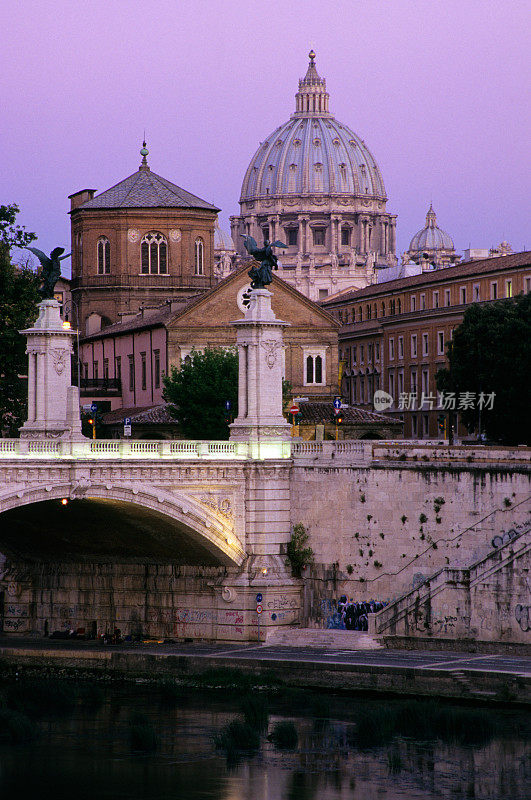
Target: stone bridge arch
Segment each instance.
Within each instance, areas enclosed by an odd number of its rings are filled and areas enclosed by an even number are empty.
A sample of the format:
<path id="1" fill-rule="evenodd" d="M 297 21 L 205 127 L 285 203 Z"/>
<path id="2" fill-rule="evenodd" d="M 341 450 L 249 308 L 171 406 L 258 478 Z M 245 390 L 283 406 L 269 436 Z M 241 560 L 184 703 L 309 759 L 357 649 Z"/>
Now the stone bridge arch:
<path id="1" fill-rule="evenodd" d="M 244 545 L 236 534 L 232 520 L 186 493 L 143 485 L 122 483 L 93 483 L 82 479 L 55 484 L 45 483 L 14 487 L 12 491 L 3 495 L 0 500 L 0 520 L 3 513 L 12 509 L 52 500 L 79 500 L 112 501 L 139 506 L 167 519 L 174 520 L 187 535 L 195 539 L 227 566 L 240 567 L 246 556 Z M 176 536 L 180 535 L 177 529 Z"/>

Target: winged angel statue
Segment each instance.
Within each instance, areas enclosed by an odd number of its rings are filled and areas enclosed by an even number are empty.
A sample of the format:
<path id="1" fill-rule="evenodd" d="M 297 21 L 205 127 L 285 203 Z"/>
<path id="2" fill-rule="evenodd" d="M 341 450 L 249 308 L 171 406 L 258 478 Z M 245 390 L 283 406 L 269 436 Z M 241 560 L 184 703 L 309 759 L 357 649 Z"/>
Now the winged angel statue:
<path id="1" fill-rule="evenodd" d="M 244 239 L 244 245 L 247 251 L 261 266 L 255 267 L 254 265 L 248 273 L 252 280 L 251 285 L 252 289 L 264 288 L 272 282 L 272 269 L 278 269 L 278 260 L 272 249 L 274 247 L 281 247 L 285 248 L 288 246 L 278 240 L 272 243 L 265 239 L 263 248 L 259 248 L 255 239 L 249 235 L 242 235 Z"/>
<path id="2" fill-rule="evenodd" d="M 37 248 L 31 247 L 25 247 L 37 256 L 41 264 L 41 269 L 39 275 L 42 281 L 42 286 L 38 289 L 42 299 L 54 299 L 54 288 L 57 281 L 61 275 L 60 261 L 67 258 L 72 254 L 62 255 L 65 248 L 57 247 L 52 250 L 49 257 L 44 252 Z"/>

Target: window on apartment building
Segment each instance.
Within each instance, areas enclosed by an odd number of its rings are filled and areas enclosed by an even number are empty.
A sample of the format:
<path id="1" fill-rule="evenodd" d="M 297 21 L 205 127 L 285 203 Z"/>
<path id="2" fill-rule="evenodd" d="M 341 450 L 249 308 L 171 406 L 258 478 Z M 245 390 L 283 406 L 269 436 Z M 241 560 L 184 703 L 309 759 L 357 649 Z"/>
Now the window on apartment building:
<path id="1" fill-rule="evenodd" d="M 376 342 L 375 345 L 375 361 L 379 362 L 380 358 L 380 346 L 379 342 Z"/>
<path id="2" fill-rule="evenodd" d="M 445 292 L 445 306 L 448 307 L 451 305 L 451 294 L 450 289 L 446 289 Z"/>
<path id="3" fill-rule="evenodd" d="M 363 321 L 363 313 L 361 305 L 358 309 L 358 321 L 361 322 Z"/>
<path id="4" fill-rule="evenodd" d="M 364 345 L 360 345 L 360 363 L 364 363 Z"/>
<path id="5" fill-rule="evenodd" d="M 531 276 L 525 276 L 524 281 L 524 293 L 527 294 L 531 292 Z"/>
<path id="6" fill-rule="evenodd" d="M 161 373 L 160 368 L 160 350 L 154 350 L 154 388 L 160 388 Z"/>
<path id="7" fill-rule="evenodd" d="M 351 240 L 351 229 L 348 227 L 343 226 L 341 230 L 341 244 L 344 246 L 350 246 Z"/>
<path id="8" fill-rule="evenodd" d="M 99 366 L 98 361 L 94 361 L 93 364 L 93 378 L 96 380 L 98 380 L 99 374 Z"/>
<path id="9" fill-rule="evenodd" d="M 513 297 L 513 288 L 512 281 L 513 280 L 509 279 L 505 281 L 505 292 L 506 298 L 510 298 Z"/>
<path id="10" fill-rule="evenodd" d="M 115 360 L 115 378 L 120 381 L 121 381 L 121 358 L 119 355 Z"/>
<path id="11" fill-rule="evenodd" d="M 444 355 L 444 332 L 442 331 L 438 331 L 437 336 L 437 351 L 438 355 Z"/>
<path id="12" fill-rule="evenodd" d="M 389 304 L 390 308 L 390 315 L 394 315 L 396 310 L 396 301 L 393 299 L 391 299 Z"/>
<path id="13" fill-rule="evenodd" d="M 424 293 L 423 293 L 421 294 L 420 295 L 420 310 L 425 310 L 426 308 L 426 297 Z"/>
<path id="14" fill-rule="evenodd" d="M 433 308 L 438 310 L 439 306 L 439 291 L 434 291 L 433 294 Z"/>
<path id="15" fill-rule="evenodd" d="M 412 438 L 417 438 L 418 436 L 418 418 L 416 414 L 411 415 L 411 428 Z"/>
<path id="16" fill-rule="evenodd" d="M 418 378 L 417 371 L 416 369 L 412 369 L 410 373 L 410 390 L 413 394 L 417 394 L 418 386 Z"/>
<path id="17" fill-rule="evenodd" d="M 404 391 L 404 369 L 399 369 L 397 375 L 397 391 L 399 397 Z"/>
<path id="18" fill-rule="evenodd" d="M 319 289 L 319 300 L 323 300 L 327 298 L 328 296 L 328 290 L 326 289 Z M 347 318 L 347 323 L 348 321 L 348 311 L 346 312 Z"/>
<path id="19" fill-rule="evenodd" d="M 423 369 L 421 373 L 421 392 L 425 395 L 427 395 L 429 390 L 429 369 Z"/>
<path id="20" fill-rule="evenodd" d="M 356 402 L 356 392 L 357 388 L 356 381 L 356 377 L 352 375 L 350 382 L 350 400 L 351 404 L 355 404 Z"/>
<path id="21" fill-rule="evenodd" d="M 395 393 L 395 378 L 394 371 L 389 371 L 388 379 L 389 381 L 389 393 L 393 398 L 394 399 Z M 394 401 L 393 399 L 393 404 L 394 406 Z"/>
<path id="22" fill-rule="evenodd" d="M 352 362 L 353 364 L 357 362 L 357 346 L 352 346 Z"/>
<path id="23" fill-rule="evenodd" d="M 416 296 L 412 296 L 410 302 L 410 308 L 411 312 L 415 312 L 416 310 L 416 300 L 417 300 Z"/>
<path id="24" fill-rule="evenodd" d="M 306 353 L 305 358 L 306 369 L 305 374 L 305 385 L 316 384 L 324 384 L 324 361 L 325 357 L 324 352 L 318 352 Z"/>
<path id="25" fill-rule="evenodd" d="M 313 235 L 313 242 L 314 246 L 325 246 L 325 237 L 326 229 L 321 227 L 317 227 L 312 229 Z"/>
<path id="26" fill-rule="evenodd" d="M 466 305 L 467 299 L 466 286 L 461 286 L 460 289 L 460 304 L 464 305 L 465 303 Z"/>
<path id="27" fill-rule="evenodd" d="M 142 390 L 146 390 L 147 384 L 147 363 L 146 352 L 140 352 L 141 364 L 141 386 Z"/>
<path id="28" fill-rule="evenodd" d="M 128 359 L 129 381 L 129 392 L 133 392 L 135 388 L 135 374 L 134 355 L 128 355 Z"/>
<path id="29" fill-rule="evenodd" d="M 427 414 L 423 414 L 422 416 L 423 430 L 423 438 L 429 438 L 429 415 Z"/>
<path id="30" fill-rule="evenodd" d="M 397 300 L 397 313 L 400 314 L 401 314 L 402 306 L 401 300 L 399 297 Z"/>
<path id="31" fill-rule="evenodd" d="M 89 366 L 87 362 L 86 361 L 83 365 L 83 369 L 84 375 L 85 380 L 88 380 Z"/>
<path id="32" fill-rule="evenodd" d="M 369 343 L 367 346 L 367 357 L 368 363 L 372 363 L 373 361 L 373 343 Z"/>
<path id="33" fill-rule="evenodd" d="M 394 349 L 395 342 L 393 337 L 392 336 L 389 340 L 389 358 L 390 360 L 394 360 L 395 354 L 395 347 Z"/>
<path id="34" fill-rule="evenodd" d="M 363 404 L 365 401 L 365 382 L 363 377 L 360 378 L 359 397 L 359 402 Z"/>
<path id="35" fill-rule="evenodd" d="M 376 319 L 378 315 L 377 314 L 377 305 L 378 304 L 374 303 L 373 312 L 374 310 L 374 318 Z"/>
<path id="36" fill-rule="evenodd" d="M 110 274 L 110 243 L 107 237 L 101 235 L 97 242 L 97 256 L 98 274 Z"/>
<path id="37" fill-rule="evenodd" d="M 380 377 L 378 373 L 375 373 L 374 378 L 374 389 L 375 391 L 379 390 L 380 386 Z"/>
<path id="38" fill-rule="evenodd" d="M 367 304 L 366 309 L 366 319 L 369 320 L 372 318 L 372 309 L 370 304 Z"/>
<path id="39" fill-rule="evenodd" d="M 498 295 L 498 288 L 497 281 L 495 281 L 490 283 L 490 299 L 493 300 L 497 299 Z"/>
<path id="40" fill-rule="evenodd" d="M 473 301 L 476 302 L 480 301 L 480 284 L 474 284 L 473 287 Z"/>
<path id="41" fill-rule="evenodd" d="M 411 337 L 411 358 L 417 358 L 417 334 L 412 334 Z"/>
<path id="42" fill-rule="evenodd" d="M 110 379 L 109 378 L 109 362 L 108 358 L 104 358 L 103 363 L 103 378 L 106 380 Z"/>
<path id="43" fill-rule="evenodd" d="M 428 356 L 429 352 L 429 334 L 427 333 L 423 333 L 422 336 L 422 355 L 424 356 Z"/>
<path id="44" fill-rule="evenodd" d="M 381 316 L 384 317 L 385 317 L 385 302 L 382 302 L 381 305 Z"/>
<path id="45" fill-rule="evenodd" d="M 167 274 L 167 239 L 160 233 L 155 231 L 147 234 L 141 239 L 141 274 Z"/>
<path id="46" fill-rule="evenodd" d="M 399 336 L 398 339 L 398 357 L 399 359 L 403 359 L 404 355 L 404 340 L 403 336 Z"/>

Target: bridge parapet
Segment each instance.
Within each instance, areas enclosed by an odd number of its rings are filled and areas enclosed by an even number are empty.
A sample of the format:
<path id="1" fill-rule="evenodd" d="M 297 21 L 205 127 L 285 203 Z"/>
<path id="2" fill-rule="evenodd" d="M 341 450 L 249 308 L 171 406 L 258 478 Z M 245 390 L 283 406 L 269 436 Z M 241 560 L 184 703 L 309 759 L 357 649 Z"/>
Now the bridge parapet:
<path id="1" fill-rule="evenodd" d="M 26 458 L 68 458 L 85 459 L 90 458 L 107 459 L 190 459 L 241 460 L 260 459 L 286 459 L 291 457 L 291 443 L 286 441 L 223 441 L 167 440 L 94 440 L 74 441 L 66 439 L 0 439 L 0 459 Z"/>

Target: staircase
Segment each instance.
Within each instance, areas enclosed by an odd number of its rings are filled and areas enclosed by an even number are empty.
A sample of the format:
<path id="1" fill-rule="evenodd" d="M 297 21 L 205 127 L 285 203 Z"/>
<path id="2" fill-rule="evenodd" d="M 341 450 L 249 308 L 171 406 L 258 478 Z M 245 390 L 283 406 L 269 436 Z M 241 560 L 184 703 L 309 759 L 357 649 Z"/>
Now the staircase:
<path id="1" fill-rule="evenodd" d="M 473 595 L 472 589 L 480 584 L 488 582 L 491 577 L 511 564 L 520 560 L 531 552 L 531 526 L 527 525 L 514 534 L 512 539 L 502 546 L 492 550 L 485 556 L 466 569 L 447 567 L 441 569 L 376 614 L 369 614 L 369 634 L 378 636 L 383 634 L 392 635 L 420 636 L 436 633 L 454 638 L 465 634 L 457 629 L 452 637 L 452 630 L 434 630 L 433 620 L 437 619 L 438 597 L 442 592 L 454 592 L 456 597 L 472 599 Z M 458 618 L 449 609 L 448 619 L 453 620 Z M 457 601 L 460 607 L 466 606 L 462 599 Z"/>
<path id="2" fill-rule="evenodd" d="M 383 645 L 369 633 L 357 631 L 326 629 L 300 628 L 287 626 L 267 632 L 266 645 L 285 647 L 304 647 L 311 648 L 355 651 L 360 650 L 372 650 L 381 648 Z"/>

